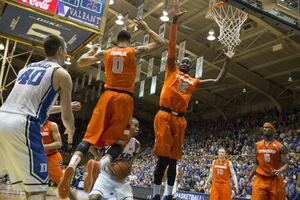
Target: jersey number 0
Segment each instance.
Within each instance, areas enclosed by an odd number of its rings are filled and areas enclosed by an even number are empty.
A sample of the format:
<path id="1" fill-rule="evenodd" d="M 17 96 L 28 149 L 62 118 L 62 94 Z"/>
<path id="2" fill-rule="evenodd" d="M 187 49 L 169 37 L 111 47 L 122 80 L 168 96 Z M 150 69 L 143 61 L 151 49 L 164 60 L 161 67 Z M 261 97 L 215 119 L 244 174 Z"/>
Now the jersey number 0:
<path id="1" fill-rule="evenodd" d="M 117 74 L 121 74 L 123 72 L 124 66 L 124 59 L 121 57 L 116 57 L 112 59 L 113 64 L 112 65 L 112 72 Z"/>

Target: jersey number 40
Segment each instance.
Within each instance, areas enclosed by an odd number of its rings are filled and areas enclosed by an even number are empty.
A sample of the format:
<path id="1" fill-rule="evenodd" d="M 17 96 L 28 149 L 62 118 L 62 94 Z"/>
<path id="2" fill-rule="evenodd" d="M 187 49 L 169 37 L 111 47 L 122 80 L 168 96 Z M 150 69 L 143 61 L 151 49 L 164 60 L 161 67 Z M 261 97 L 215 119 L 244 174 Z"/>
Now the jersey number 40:
<path id="1" fill-rule="evenodd" d="M 39 85 L 46 72 L 44 69 L 40 70 L 29 69 L 25 71 L 17 80 L 19 84 L 27 85 L 31 85 L 35 86 Z"/>

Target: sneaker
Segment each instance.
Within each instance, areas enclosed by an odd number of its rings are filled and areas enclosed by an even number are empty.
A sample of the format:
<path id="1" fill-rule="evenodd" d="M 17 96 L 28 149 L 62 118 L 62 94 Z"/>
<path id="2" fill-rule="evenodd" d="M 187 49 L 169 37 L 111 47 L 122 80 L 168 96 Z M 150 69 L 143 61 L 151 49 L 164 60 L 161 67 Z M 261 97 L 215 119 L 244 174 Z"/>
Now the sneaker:
<path id="1" fill-rule="evenodd" d="M 157 194 L 151 199 L 154 200 L 160 200 L 160 196 L 161 195 Z"/>
<path id="2" fill-rule="evenodd" d="M 74 173 L 74 168 L 72 167 L 67 167 L 67 169 L 65 171 L 61 181 L 58 186 L 58 193 L 60 198 L 65 199 L 68 197 L 70 190 L 70 183 L 73 177 Z"/>
<path id="3" fill-rule="evenodd" d="M 95 160 L 92 160 L 92 159 L 88 161 L 87 168 L 87 175 L 84 181 L 84 188 L 83 190 L 87 193 L 89 193 L 91 191 L 94 184 L 100 172 L 100 162 Z"/>
<path id="4" fill-rule="evenodd" d="M 163 196 L 162 200 L 173 200 L 176 199 L 172 196 L 174 195 L 166 195 L 164 196 Z"/>

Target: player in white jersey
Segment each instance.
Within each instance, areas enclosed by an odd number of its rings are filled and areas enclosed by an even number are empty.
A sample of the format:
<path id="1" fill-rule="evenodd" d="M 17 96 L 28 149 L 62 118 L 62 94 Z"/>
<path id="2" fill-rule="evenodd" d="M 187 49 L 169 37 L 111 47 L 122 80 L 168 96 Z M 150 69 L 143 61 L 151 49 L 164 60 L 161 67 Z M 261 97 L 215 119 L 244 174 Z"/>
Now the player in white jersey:
<path id="1" fill-rule="evenodd" d="M 73 134 L 75 129 L 74 124 L 74 118 L 71 107 L 71 101 L 72 81 L 69 73 L 60 66 L 64 64 L 66 56 L 66 44 L 63 38 L 54 35 L 50 35 L 45 38 L 43 45 L 46 55 L 45 60 L 30 64 L 22 69 L 18 74 L 14 87 L 6 100 L 0 109 L 0 157 L 5 158 L 0 164 L 0 169 L 7 169 L 11 182 L 17 186 L 21 186 L 21 190 L 25 191 L 27 200 L 45 200 L 48 181 L 47 158 L 44 152 L 42 137 L 40 133 L 40 125 L 44 123 L 52 106 L 58 95 L 60 93 L 62 120 L 68 135 L 68 142 L 72 143 Z"/>
<path id="2" fill-rule="evenodd" d="M 90 188 L 90 186 L 94 185 L 92 190 L 89 195 L 89 200 L 94 200 L 101 199 L 102 196 L 106 199 L 124 199 L 129 200 L 133 199 L 132 189 L 129 182 L 125 178 L 121 180 L 112 174 L 111 170 L 109 169 L 109 165 L 106 167 L 101 166 L 100 162 L 94 160 L 90 160 L 88 164 L 88 172 L 87 179 L 89 176 L 90 180 L 89 181 L 85 181 L 85 188 Z M 120 160 L 124 160 L 129 162 L 131 164 L 135 156 L 140 150 L 140 144 L 136 138 L 132 137 L 127 144 L 123 150 L 121 154 L 116 160 L 112 161 L 112 164 Z M 126 131 L 130 131 L 130 134 L 134 136 L 138 133 L 139 128 L 139 123 L 137 119 L 133 118 L 131 121 L 130 126 Z M 95 172 L 99 172 L 98 177 L 94 184 L 95 177 L 90 176 L 94 176 Z M 90 184 L 88 187 L 86 184 Z"/>

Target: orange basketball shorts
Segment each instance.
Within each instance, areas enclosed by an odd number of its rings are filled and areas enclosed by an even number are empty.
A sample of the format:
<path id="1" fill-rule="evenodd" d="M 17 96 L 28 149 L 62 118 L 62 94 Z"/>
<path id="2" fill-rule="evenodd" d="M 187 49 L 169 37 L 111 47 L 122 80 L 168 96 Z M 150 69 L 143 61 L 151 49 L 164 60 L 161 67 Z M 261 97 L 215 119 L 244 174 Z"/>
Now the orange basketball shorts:
<path id="1" fill-rule="evenodd" d="M 166 157 L 177 160 L 181 159 L 182 153 L 182 146 L 184 142 L 184 138 L 185 130 L 187 123 L 185 117 L 178 117 L 164 111 L 159 111 L 156 115 L 154 122 L 155 136 L 154 153 L 159 156 Z"/>
<path id="2" fill-rule="evenodd" d="M 211 187 L 210 196 L 210 200 L 231 200 L 232 198 L 231 192 L 231 188 L 230 183 L 217 183 L 213 182 Z"/>
<path id="3" fill-rule="evenodd" d="M 266 200 L 264 199 L 273 200 L 285 200 L 286 198 L 285 186 L 284 185 L 283 178 L 280 176 L 267 177 L 256 174 L 256 175 L 255 179 L 253 183 L 252 196 L 252 200 Z"/>
<path id="4" fill-rule="evenodd" d="M 57 153 L 51 154 L 48 157 L 47 155 L 48 163 L 48 171 L 50 180 L 54 182 L 58 185 L 60 182 L 60 178 L 62 178 L 63 174 L 63 166 L 62 157 L 60 153 L 59 152 L 55 152 Z"/>
<path id="5" fill-rule="evenodd" d="M 133 108 L 134 104 L 133 99 L 130 95 L 113 91 L 105 91 L 101 96 L 94 110 L 86 131 L 83 141 L 88 142 L 95 146 L 102 147 L 106 144 L 112 145 L 115 144 L 126 145 L 128 142 L 131 136 L 124 134 L 124 131 L 128 125 L 131 118 L 133 114 Z"/>

